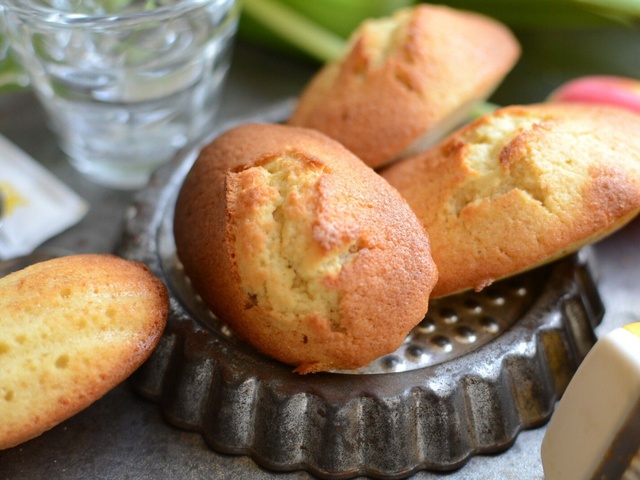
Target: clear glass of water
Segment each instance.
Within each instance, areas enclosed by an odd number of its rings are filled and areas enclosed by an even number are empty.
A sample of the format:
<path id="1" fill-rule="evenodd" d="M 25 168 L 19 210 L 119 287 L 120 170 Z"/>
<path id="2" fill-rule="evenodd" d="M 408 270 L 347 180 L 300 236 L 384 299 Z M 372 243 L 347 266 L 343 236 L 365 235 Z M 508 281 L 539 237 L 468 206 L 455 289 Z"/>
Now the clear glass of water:
<path id="1" fill-rule="evenodd" d="M 237 28 L 239 4 L 230 0 L 0 0 L 2 28 L 13 53 L 27 74 L 32 88 L 46 112 L 51 129 L 56 133 L 61 147 L 76 168 L 98 183 L 118 188 L 136 188 L 145 184 L 153 170 L 173 157 L 178 150 L 202 135 L 212 127 L 219 102 L 220 90 L 228 69 L 231 47 Z"/>

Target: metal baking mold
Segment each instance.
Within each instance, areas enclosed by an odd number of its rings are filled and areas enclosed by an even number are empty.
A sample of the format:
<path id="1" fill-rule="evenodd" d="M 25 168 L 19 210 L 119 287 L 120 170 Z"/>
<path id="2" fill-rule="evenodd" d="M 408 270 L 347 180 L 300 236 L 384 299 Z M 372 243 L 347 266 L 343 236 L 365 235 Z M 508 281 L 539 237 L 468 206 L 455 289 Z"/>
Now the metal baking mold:
<path id="1" fill-rule="evenodd" d="M 152 357 L 131 377 L 135 390 L 159 404 L 168 422 L 178 427 L 200 432 L 216 452 L 250 455 L 260 466 L 277 471 L 305 470 L 322 478 L 352 478 L 363 474 L 375 478 L 404 478 L 419 470 L 447 471 L 462 467 L 472 455 L 499 452 L 511 446 L 520 430 L 544 424 L 579 364 L 596 340 L 593 328 L 601 321 L 604 311 L 593 278 L 588 250 L 495 284 L 480 292 L 470 292 L 431 301 L 427 317 L 413 330 L 401 348 L 358 371 L 344 371 L 301 376 L 291 372 L 292 368 L 263 356 L 241 341 L 203 305 L 184 275 L 175 254 L 172 231 L 173 207 L 180 187 L 199 150 L 194 148 L 159 170 L 131 208 L 118 254 L 147 264 L 169 287 L 171 310 L 166 331 Z M 281 121 L 291 105 L 285 104 L 249 120 L 256 121 Z"/>

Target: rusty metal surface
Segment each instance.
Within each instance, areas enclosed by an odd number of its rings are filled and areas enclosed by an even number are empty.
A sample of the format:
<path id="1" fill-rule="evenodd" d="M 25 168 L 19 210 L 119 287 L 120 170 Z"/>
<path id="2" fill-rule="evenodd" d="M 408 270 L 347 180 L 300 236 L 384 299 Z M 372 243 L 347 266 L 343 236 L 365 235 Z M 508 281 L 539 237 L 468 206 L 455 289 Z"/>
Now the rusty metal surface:
<path id="1" fill-rule="evenodd" d="M 403 478 L 419 470 L 446 471 L 461 468 L 474 454 L 504 451 L 522 430 L 543 424 L 582 359 L 595 341 L 594 327 L 600 323 L 604 311 L 587 262 L 587 252 L 494 284 L 481 292 L 468 292 L 430 302 L 430 313 L 395 353 L 383 357 L 364 369 L 302 376 L 291 372 L 291 368 L 264 357 L 234 338 L 232 333 L 204 307 L 185 276 L 176 255 L 173 239 L 173 212 L 177 193 L 199 150 L 197 146 L 158 171 L 151 185 L 139 194 L 129 216 L 118 255 L 147 264 L 168 286 L 171 298 L 170 319 L 165 335 L 149 361 L 131 379 L 138 392 L 160 404 L 166 419 L 173 425 L 202 433 L 208 444 L 218 452 L 250 455 L 259 464 L 276 471 L 304 470 L 325 478 L 352 478 L 361 474 L 381 478 Z M 258 113 L 251 121 L 279 121 L 287 118 L 288 102 L 281 107 Z"/>
<path id="2" fill-rule="evenodd" d="M 133 376 L 133 385 L 140 393 L 162 405 L 164 415 L 171 424 L 202 433 L 210 446 L 219 452 L 247 454 L 267 468 L 283 471 L 302 469 L 326 478 L 351 478 L 363 473 L 378 478 L 401 478 L 420 470 L 450 470 L 462 467 L 472 455 L 505 450 L 522 429 L 540 425 L 549 415 L 571 376 L 595 340 L 594 327 L 601 321 L 603 310 L 587 264 L 575 256 L 495 284 L 481 292 L 468 292 L 431 303 L 432 314 L 409 335 L 406 345 L 361 371 L 327 373 L 303 376 L 292 373 L 290 367 L 271 361 L 235 339 L 229 330 L 206 310 L 190 287 L 176 258 L 171 226 L 176 193 L 196 153 L 192 153 L 157 173 L 154 184 L 140 194 L 131 213 L 118 254 L 148 264 L 170 289 L 171 315 L 164 337 L 149 361 Z M 480 332 L 482 321 L 472 331 L 470 326 L 475 316 L 489 324 L 489 340 L 472 344 L 450 341 L 446 324 L 462 319 L 464 331 Z M 419 349 L 428 361 L 406 369 L 406 350 Z M 432 327 L 443 325 L 442 332 L 432 337 Z"/>
<path id="3" fill-rule="evenodd" d="M 134 392 L 130 382 L 126 382 L 84 411 L 38 438 L 17 447 L 0 452 L 0 479 L 28 479 L 54 478 L 77 479 L 247 479 L 251 480 L 306 479 L 314 478 L 306 472 L 276 473 L 263 469 L 247 455 L 228 455 L 217 453 L 207 445 L 202 434 L 174 427 L 165 420 L 158 405 Z M 29 93 L 0 95 L 0 131 L 48 168 L 91 204 L 91 211 L 80 224 L 48 242 L 43 248 L 54 247 L 76 252 L 110 252 L 119 243 L 134 194 L 96 187 L 74 172 L 67 164 L 47 129 L 40 109 Z M 573 32 L 568 36 L 552 32 L 525 39 L 523 60 L 497 93 L 495 99 L 501 103 L 538 101 L 559 82 L 576 75 L 588 73 L 618 73 L 640 76 L 640 67 L 627 59 L 633 58 L 635 32 Z M 223 118 L 232 118 L 258 111 L 297 92 L 314 71 L 315 67 L 246 47 L 237 49 L 221 113 Z M 596 277 L 599 291 L 607 312 L 596 333 L 601 335 L 625 323 L 640 320 L 638 272 L 640 268 L 637 247 L 640 242 L 640 221 L 636 220 L 621 231 L 599 243 L 593 249 L 597 267 Z M 459 470 L 447 474 L 417 472 L 412 479 L 491 479 L 540 480 L 542 476 L 539 449 L 545 430 L 544 426 L 520 432 L 513 444 L 500 455 L 486 454 L 474 456 Z M 574 52 L 580 50 L 593 61 L 593 67 L 588 69 L 577 63 Z M 540 49 L 553 50 L 555 54 L 543 62 L 535 53 Z"/>

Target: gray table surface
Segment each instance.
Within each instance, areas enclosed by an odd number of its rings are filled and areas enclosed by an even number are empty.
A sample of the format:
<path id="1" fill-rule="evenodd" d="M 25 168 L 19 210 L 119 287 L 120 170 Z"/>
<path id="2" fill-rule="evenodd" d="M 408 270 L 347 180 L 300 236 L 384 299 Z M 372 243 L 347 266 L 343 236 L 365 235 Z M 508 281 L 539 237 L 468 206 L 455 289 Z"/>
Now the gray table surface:
<path id="1" fill-rule="evenodd" d="M 0 453 L 0 479 L 122 479 L 126 478 L 145 479 L 304 479 L 312 477 L 304 472 L 276 473 L 263 470 L 247 457 L 216 454 L 206 445 L 199 434 L 182 431 L 167 424 L 155 404 L 139 397 L 126 381 L 84 411 L 34 440 Z M 492 98 L 500 104 L 529 103 L 543 100 L 553 87 L 573 76 L 594 73 L 616 73 L 640 78 L 640 64 L 637 60 L 638 31 L 630 30 L 520 33 L 524 53 L 521 61 Z M 90 213 L 78 224 L 44 245 L 79 253 L 112 251 L 121 236 L 124 215 L 136 194 L 96 186 L 77 173 L 69 166 L 48 130 L 41 110 L 29 91 L 0 95 L 0 132 L 30 154 L 91 204 Z M 298 93 L 317 68 L 316 64 L 238 43 L 222 103 L 220 121 L 246 116 Z M 636 248 L 640 241 L 640 219 L 595 246 L 600 290 L 607 312 L 598 332 L 599 336 L 622 324 L 640 320 L 640 285 L 637 281 L 640 263 Z M 412 478 L 427 479 L 443 477 L 461 479 L 539 479 L 543 477 L 539 451 L 545 427 L 521 432 L 512 448 L 499 455 L 474 457 L 464 468 L 450 474 L 418 473 Z"/>

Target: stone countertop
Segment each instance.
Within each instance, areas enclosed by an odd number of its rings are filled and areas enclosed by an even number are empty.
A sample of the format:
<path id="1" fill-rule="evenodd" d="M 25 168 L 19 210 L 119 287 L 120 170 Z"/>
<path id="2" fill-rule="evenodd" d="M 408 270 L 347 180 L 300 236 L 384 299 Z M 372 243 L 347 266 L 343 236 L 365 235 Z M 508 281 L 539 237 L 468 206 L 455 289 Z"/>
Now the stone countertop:
<path id="1" fill-rule="evenodd" d="M 217 454 L 208 447 L 199 434 L 180 430 L 165 423 L 157 405 L 138 396 L 126 381 L 82 412 L 39 437 L 17 447 L 0 452 L 0 480 L 53 478 L 78 479 L 286 479 L 306 479 L 312 477 L 305 472 L 275 473 L 263 470 L 247 457 Z M 74 253 L 112 252 L 121 237 L 124 217 L 137 192 L 114 190 L 94 185 L 71 168 L 49 132 L 41 109 L 29 91 L 0 95 L 0 132 L 40 162 L 91 205 L 89 213 L 79 224 L 49 241 L 43 247 L 61 248 Z M 521 34 L 524 54 L 521 61 L 491 99 L 502 104 L 541 102 L 552 88 L 573 76 L 595 73 L 616 73 L 640 78 L 640 63 L 631 64 L 633 42 L 638 45 L 637 32 L 629 30 L 526 33 Z M 300 59 L 283 56 L 241 43 L 236 46 L 231 70 L 224 90 L 219 119 L 224 121 L 249 115 L 297 94 L 317 69 L 317 65 Z M 640 262 L 636 247 L 640 242 L 640 223 L 640 218 L 594 247 L 598 270 L 599 289 L 606 309 L 605 318 L 596 332 L 600 335 L 622 324 L 640 320 L 640 308 L 635 301 L 640 295 L 640 285 L 637 281 Z M 523 431 L 512 447 L 500 455 L 474 457 L 462 469 L 447 475 L 426 472 L 417 473 L 413 478 L 420 479 L 539 479 L 543 477 L 539 451 L 545 427 Z"/>

